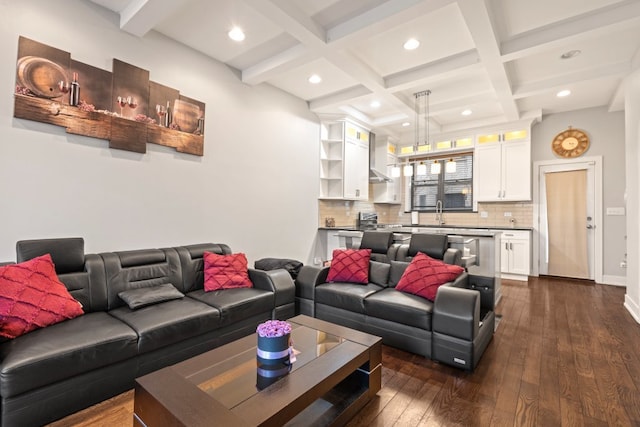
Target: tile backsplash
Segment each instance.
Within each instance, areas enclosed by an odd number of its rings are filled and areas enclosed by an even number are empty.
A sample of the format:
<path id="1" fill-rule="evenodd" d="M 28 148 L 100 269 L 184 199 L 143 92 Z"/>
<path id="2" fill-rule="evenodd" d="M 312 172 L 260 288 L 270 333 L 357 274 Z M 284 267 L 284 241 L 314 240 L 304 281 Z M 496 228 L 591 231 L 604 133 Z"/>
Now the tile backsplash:
<path id="1" fill-rule="evenodd" d="M 493 202 L 491 203 L 478 203 L 478 212 L 444 212 L 444 225 L 479 227 L 532 227 L 533 221 L 533 202 Z M 404 205 L 375 204 L 369 201 L 319 200 L 319 226 L 324 228 L 326 217 L 334 218 L 336 227 L 347 226 L 355 227 L 358 212 L 378 212 L 378 222 L 384 224 L 411 224 L 411 216 L 409 212 L 404 212 Z M 419 225 L 437 225 L 435 213 L 419 213 Z"/>

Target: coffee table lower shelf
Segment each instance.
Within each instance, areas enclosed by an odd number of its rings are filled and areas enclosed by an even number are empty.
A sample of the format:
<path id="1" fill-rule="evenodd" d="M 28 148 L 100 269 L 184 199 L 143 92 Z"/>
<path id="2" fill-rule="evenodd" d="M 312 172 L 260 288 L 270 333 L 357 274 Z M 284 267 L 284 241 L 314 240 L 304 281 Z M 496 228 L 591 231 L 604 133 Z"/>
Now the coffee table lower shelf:
<path id="1" fill-rule="evenodd" d="M 296 348 L 301 344 L 300 364 L 286 376 L 261 391 L 255 390 L 255 369 L 248 358 L 249 353 L 255 355 L 255 336 L 246 337 L 180 363 L 160 370 L 137 379 L 134 400 L 134 424 L 138 426 L 190 426 L 230 425 L 234 427 L 249 426 L 337 426 L 346 424 L 381 388 L 381 370 L 382 345 L 381 338 L 303 315 L 288 320 L 294 327 L 293 335 Z M 246 372 L 253 368 L 252 379 Z M 246 390 L 237 392 L 238 396 L 230 396 L 237 390 Z M 310 337 L 316 340 L 309 344 Z"/>

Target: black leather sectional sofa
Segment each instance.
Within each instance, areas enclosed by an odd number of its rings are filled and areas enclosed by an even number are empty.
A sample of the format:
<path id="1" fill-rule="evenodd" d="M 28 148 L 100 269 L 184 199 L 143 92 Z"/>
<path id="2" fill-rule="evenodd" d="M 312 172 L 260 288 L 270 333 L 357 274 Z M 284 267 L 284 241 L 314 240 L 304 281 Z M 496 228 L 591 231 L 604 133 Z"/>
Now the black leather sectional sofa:
<path id="1" fill-rule="evenodd" d="M 427 237 L 421 236 L 410 245 L 384 245 L 388 238 L 381 233 L 364 239 L 362 245 L 381 255 L 387 262 L 371 261 L 369 265 L 369 284 L 339 283 L 327 283 L 328 267 L 303 266 L 296 280 L 296 303 L 298 312 L 383 337 L 383 343 L 409 351 L 472 372 L 493 336 L 495 324 L 494 301 L 494 278 L 478 276 L 464 272 L 454 281 L 445 284 L 439 288 L 434 302 L 394 289 L 411 260 L 418 251 L 419 244 L 421 251 L 432 257 L 454 262 L 460 258 L 446 244 L 446 235 Z"/>
<path id="2" fill-rule="evenodd" d="M 84 254 L 84 243 L 81 238 L 20 241 L 17 245 L 17 261 L 21 262 L 48 253 L 52 256 L 58 276 L 75 298 L 83 304 L 84 315 L 0 343 L 0 398 L 2 426 L 36 426 L 55 420 L 132 388 L 136 377 L 196 355 L 254 332 L 258 324 L 270 318 L 286 319 L 294 315 L 295 286 L 291 277 L 285 270 L 264 271 L 249 269 L 249 275 L 254 287 L 207 292 L 203 290 L 203 253 L 231 254 L 228 245 L 210 243 L 167 248 L 91 254 Z M 168 283 L 184 293 L 186 297 L 131 310 L 117 294 L 125 290 Z"/>

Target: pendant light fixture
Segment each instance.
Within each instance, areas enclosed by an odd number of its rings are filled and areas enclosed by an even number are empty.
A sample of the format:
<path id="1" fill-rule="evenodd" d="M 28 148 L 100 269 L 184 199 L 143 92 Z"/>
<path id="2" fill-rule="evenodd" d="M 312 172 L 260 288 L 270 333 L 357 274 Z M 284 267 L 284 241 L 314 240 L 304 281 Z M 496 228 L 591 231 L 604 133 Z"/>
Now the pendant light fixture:
<path id="1" fill-rule="evenodd" d="M 434 175 L 440 174 L 441 170 L 441 165 L 439 161 L 438 160 L 434 160 L 430 168 L 430 173 Z"/>
<path id="2" fill-rule="evenodd" d="M 416 174 L 419 176 L 428 174 L 427 173 L 427 167 L 425 163 L 423 162 L 421 162 L 417 165 L 416 170 Z"/>
<path id="3" fill-rule="evenodd" d="M 455 173 L 457 168 L 456 162 L 452 159 L 454 158 L 450 158 L 447 162 L 445 168 L 446 173 Z"/>
<path id="4" fill-rule="evenodd" d="M 401 173 L 400 167 L 398 165 L 394 165 L 391 169 L 391 176 L 392 178 L 396 178 L 400 177 Z"/>
<path id="5" fill-rule="evenodd" d="M 429 96 L 432 92 L 429 90 L 414 93 L 415 129 L 413 152 L 416 153 L 423 151 L 419 148 L 423 146 L 430 146 L 429 123 Z M 413 166 L 407 165 L 404 169 L 404 176 L 413 176 L 414 172 Z M 419 164 L 417 167 L 415 172 L 419 175 L 424 171 L 426 175 L 426 169 L 423 169 L 423 165 Z M 421 126 L 422 118 L 424 118 L 424 124 L 421 132 Z M 425 151 L 429 151 L 429 147 Z"/>
<path id="6" fill-rule="evenodd" d="M 413 165 L 409 163 L 408 163 L 404 166 L 403 170 L 403 174 L 406 178 L 407 177 L 413 176 L 414 170 Z"/>

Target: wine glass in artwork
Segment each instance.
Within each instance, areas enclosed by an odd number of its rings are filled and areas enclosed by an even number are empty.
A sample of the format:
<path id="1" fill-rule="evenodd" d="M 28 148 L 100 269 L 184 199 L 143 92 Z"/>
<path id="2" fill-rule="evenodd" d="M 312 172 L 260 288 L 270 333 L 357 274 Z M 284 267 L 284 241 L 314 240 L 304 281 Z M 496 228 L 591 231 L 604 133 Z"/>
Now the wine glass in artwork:
<path id="1" fill-rule="evenodd" d="M 120 116 L 123 117 L 123 108 L 129 104 L 129 97 L 118 96 L 117 98 L 117 102 L 120 107 Z"/>
<path id="2" fill-rule="evenodd" d="M 137 99 L 134 97 L 128 97 L 128 106 L 133 110 L 135 110 L 137 108 L 138 104 Z"/>
<path id="3" fill-rule="evenodd" d="M 70 83 L 67 81 L 62 80 L 58 82 L 58 89 L 59 89 L 61 93 L 65 94 L 69 92 L 70 88 Z"/>
<path id="4" fill-rule="evenodd" d="M 166 106 L 158 104 L 156 106 L 156 112 L 158 116 L 158 123 L 161 127 L 162 125 L 164 116 L 167 114 Z"/>

